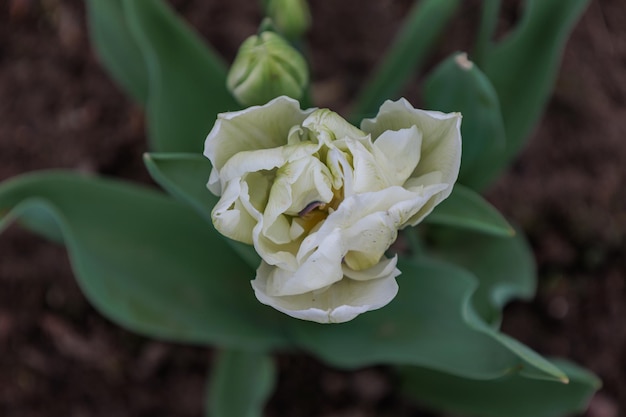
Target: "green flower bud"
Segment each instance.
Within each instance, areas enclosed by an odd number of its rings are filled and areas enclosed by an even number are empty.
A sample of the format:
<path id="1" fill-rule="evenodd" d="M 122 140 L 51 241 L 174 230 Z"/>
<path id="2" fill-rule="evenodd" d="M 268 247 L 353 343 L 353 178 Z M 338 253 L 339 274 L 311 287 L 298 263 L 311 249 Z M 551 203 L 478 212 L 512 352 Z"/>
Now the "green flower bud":
<path id="1" fill-rule="evenodd" d="M 308 30 L 311 24 L 311 17 L 308 4 L 305 0 L 267 0 L 266 5 L 266 13 L 285 36 L 290 39 L 295 39 L 299 37 Z"/>
<path id="2" fill-rule="evenodd" d="M 248 106 L 264 104 L 274 98 L 284 95 L 297 99 L 302 97 L 309 80 L 308 66 L 302 55 L 286 41 L 275 33 L 267 31 L 247 39 L 241 46 L 227 77 L 227 87 L 242 106 Z"/>

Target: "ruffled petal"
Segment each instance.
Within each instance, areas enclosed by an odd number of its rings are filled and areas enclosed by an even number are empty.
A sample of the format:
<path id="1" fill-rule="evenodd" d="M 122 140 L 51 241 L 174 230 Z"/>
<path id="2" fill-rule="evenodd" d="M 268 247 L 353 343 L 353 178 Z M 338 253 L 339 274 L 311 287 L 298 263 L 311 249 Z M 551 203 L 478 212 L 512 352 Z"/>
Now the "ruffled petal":
<path id="1" fill-rule="evenodd" d="M 257 271 L 256 279 L 251 282 L 256 296 L 259 301 L 295 318 L 322 323 L 341 323 L 346 322 L 365 312 L 378 309 L 388 304 L 397 295 L 398 287 L 395 277 L 401 272 L 395 268 L 386 276 L 376 279 L 361 281 L 346 278 L 320 291 L 313 291 L 303 294 L 287 296 L 272 296 L 267 293 L 267 276 L 272 267 L 263 262 Z"/>
<path id="2" fill-rule="evenodd" d="M 205 141 L 204 154 L 212 163 L 213 167 L 208 186 L 214 194 L 220 195 L 225 183 L 219 183 L 220 171 L 227 161 L 239 152 L 269 149 L 285 145 L 291 128 L 302 123 L 315 109 L 301 110 L 298 101 L 282 95 L 262 106 L 255 106 L 236 112 L 221 113 Z"/>
<path id="3" fill-rule="evenodd" d="M 422 134 L 421 160 L 410 177 L 418 177 L 433 171 L 440 171 L 442 176 L 441 183 L 450 184 L 450 188 L 438 195 L 435 204 L 444 199 L 450 194 L 452 185 L 457 179 L 460 166 L 461 154 L 461 136 L 460 132 L 461 118 L 460 113 L 444 113 L 433 111 L 426 111 L 413 108 L 404 98 L 397 101 L 386 101 L 381 107 L 378 114 L 375 118 L 362 120 L 361 127 L 364 131 L 371 134 L 373 138 L 379 138 L 385 131 L 405 129 L 416 126 Z"/>

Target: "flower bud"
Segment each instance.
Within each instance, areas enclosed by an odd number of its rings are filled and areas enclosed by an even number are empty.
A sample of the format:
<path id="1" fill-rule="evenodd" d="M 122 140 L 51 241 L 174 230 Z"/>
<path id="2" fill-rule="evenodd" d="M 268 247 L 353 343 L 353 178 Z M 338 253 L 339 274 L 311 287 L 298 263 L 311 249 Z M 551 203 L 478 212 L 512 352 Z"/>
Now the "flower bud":
<path id="1" fill-rule="evenodd" d="M 266 13 L 285 36 L 290 39 L 295 39 L 299 37 L 308 30 L 311 24 L 311 17 L 308 4 L 305 0 L 268 0 L 266 3 Z"/>
<path id="2" fill-rule="evenodd" d="M 244 106 L 248 106 L 265 104 L 272 99 L 284 95 L 297 99 L 301 98 L 308 83 L 309 77 L 307 63 L 298 51 L 276 33 L 265 31 L 258 35 L 252 36 L 242 44 L 227 77 L 227 86 L 238 102 Z"/>

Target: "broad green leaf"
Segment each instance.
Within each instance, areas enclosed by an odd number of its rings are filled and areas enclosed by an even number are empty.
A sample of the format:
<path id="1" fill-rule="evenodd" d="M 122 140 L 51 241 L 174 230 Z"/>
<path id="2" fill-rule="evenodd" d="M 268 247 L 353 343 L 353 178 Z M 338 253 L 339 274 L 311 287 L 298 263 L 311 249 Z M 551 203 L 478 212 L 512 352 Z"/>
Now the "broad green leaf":
<path id="1" fill-rule="evenodd" d="M 503 157 L 505 148 L 505 132 L 497 94 L 489 80 L 474 63 L 468 60 L 466 54 L 455 53 L 436 67 L 425 81 L 423 93 L 426 107 L 446 112 L 461 112 L 464 118 L 461 126 L 462 140 L 462 159 L 459 177 L 459 182 L 478 190 L 492 180 Z"/>
<path id="2" fill-rule="evenodd" d="M 286 344 L 280 324 L 281 314 L 262 307 L 254 297 L 249 281 L 254 277 L 254 271 L 248 267 L 224 244 L 216 231 L 191 209 L 161 194 L 136 186 L 61 173 L 40 173 L 17 178 L 0 185 L 0 213 L 4 214 L 0 228 L 26 211 L 37 209 L 54 219 L 63 234 L 75 274 L 85 294 L 102 313 L 124 327 L 148 336 L 181 342 L 215 344 L 244 349 L 254 346 L 257 351 Z"/>
<path id="3" fill-rule="evenodd" d="M 433 366 L 452 366 L 457 362 L 468 362 L 475 375 L 499 375 L 517 368 L 520 360 L 517 355 L 524 356 L 531 364 L 535 359 L 530 353 L 515 345 L 509 338 L 493 331 L 476 316 L 471 307 L 465 308 L 475 289 L 475 278 L 467 273 L 450 266 L 425 263 L 418 272 L 411 273 L 415 267 L 409 264 L 400 267 L 404 274 L 400 278 L 401 292 L 391 305 L 377 311 L 364 314 L 352 322 L 340 325 L 319 325 L 287 318 L 284 325 L 296 334 L 297 340 L 304 335 L 301 346 L 340 366 L 360 366 L 379 362 L 412 363 L 424 361 Z M 204 185 L 211 166 L 200 156 L 151 154 L 146 157 L 146 162 L 155 179 L 174 194 L 186 195 L 192 205 L 204 207 Z M 474 353 L 482 359 L 462 360 L 455 349 L 464 344 L 467 335 L 475 341 Z M 498 352 L 494 357 L 508 356 L 503 363 L 490 362 L 494 353 L 493 348 Z M 481 286 L 476 294 L 480 299 L 490 296 L 482 294 L 494 288 L 488 287 L 484 291 Z M 415 350 L 415 343 L 432 346 L 425 351 Z M 428 325 L 417 326 L 421 330 L 416 333 L 413 325 L 421 320 Z M 343 354 L 335 352 L 336 348 L 349 350 Z M 204 175 L 197 175 L 199 167 L 204 167 Z M 514 287 L 516 295 L 522 291 L 516 288 L 514 283 L 506 284 Z M 370 345 L 372 350 L 353 347 Z M 482 366 L 497 368 L 485 371 Z M 495 306 L 489 301 L 490 312 Z M 484 278 L 487 286 L 490 277 Z M 439 311 L 447 311 L 447 316 Z M 435 358 L 429 357 L 433 351 Z M 448 360 L 453 365 L 445 365 Z M 251 265 L 258 265 L 258 260 Z M 479 366 L 477 361 L 484 361 Z"/>
<path id="4" fill-rule="evenodd" d="M 451 194 L 446 200 L 442 201 L 424 221 L 427 223 L 435 224 L 470 230 L 497 236 L 510 237 L 514 235 L 515 231 L 501 214 L 493 206 L 477 193 L 468 188 L 457 183 L 454 188 Z"/>
<path id="5" fill-rule="evenodd" d="M 529 379 L 519 375 L 513 375 L 494 380 L 482 381 L 468 379 L 422 368 L 406 367 L 399 370 L 404 394 L 422 404 L 439 410 L 466 415 L 485 417 L 559 417 L 573 413 L 580 413 L 584 411 L 592 395 L 600 386 L 600 382 L 595 375 L 569 362 L 555 359 L 553 362 L 568 375 L 569 383 L 563 384 L 558 382 Z"/>
<path id="6" fill-rule="evenodd" d="M 329 326 L 302 322 L 292 322 L 297 343 L 333 365 L 343 367 L 357 367 L 379 363 L 408 364 L 437 370 L 468 378 L 481 379 L 492 379 L 522 371 L 532 375 L 554 380 L 564 380 L 565 376 L 559 369 L 522 345 L 486 324 L 473 309 L 471 301 L 472 293 L 476 290 L 477 280 L 468 272 L 449 264 L 423 259 L 418 262 L 402 261 L 398 265 L 403 274 L 398 278 L 400 289 L 395 299 L 387 306 L 379 310 L 366 313 L 347 323 Z"/>
<path id="7" fill-rule="evenodd" d="M 265 404 L 272 392 L 276 381 L 276 370 L 272 358 L 265 354 L 247 351 L 222 350 L 218 354 L 211 375 L 210 383 L 208 386 L 206 412 L 207 417 L 262 417 Z"/>
<path id="8" fill-rule="evenodd" d="M 195 153 L 145 153 L 144 162 L 152 178 L 168 192 L 180 200 L 189 204 L 199 213 L 211 222 L 211 210 L 220 198 L 211 193 L 206 186 L 211 170 L 211 162 L 201 154 Z"/>
<path id="9" fill-rule="evenodd" d="M 534 295 L 536 288 L 536 273 L 534 259 L 532 251 L 525 240 L 523 234 L 519 233 L 512 237 L 501 237 L 463 231 L 457 231 L 449 228 L 432 230 L 429 237 L 433 245 L 434 255 L 471 271 L 480 283 L 473 299 L 473 305 L 476 310 L 485 321 L 495 326 L 499 325 L 501 317 L 501 310 L 507 302 L 513 299 L 529 299 Z"/>
<path id="10" fill-rule="evenodd" d="M 63 231 L 61 230 L 57 221 L 47 208 L 41 208 L 35 205 L 26 208 L 21 212 L 19 220 L 19 225 L 44 237 L 53 242 L 61 244 L 64 242 Z"/>
<path id="11" fill-rule="evenodd" d="M 148 98 L 148 71 L 140 50 L 129 29 L 123 7 L 123 0 L 87 0 L 88 23 L 91 42 L 94 46 L 102 62 L 113 78 L 133 99 L 144 106 Z"/>
<path id="12" fill-rule="evenodd" d="M 147 108 L 149 133 L 153 149 L 165 152 L 201 152 L 204 140 L 216 119 L 218 113 L 240 109 L 226 88 L 226 67 L 213 50 L 203 43 L 184 21 L 177 17 L 166 3 L 161 0 L 124 0 L 124 9 L 131 32 L 142 52 L 148 69 L 149 79 L 149 94 Z"/>
<path id="13" fill-rule="evenodd" d="M 493 48 L 485 57 L 483 69 L 498 93 L 501 106 L 507 140 L 506 157 L 502 162 L 503 167 L 516 156 L 539 119 L 553 88 L 566 40 L 574 25 L 588 4 L 590 0 L 526 0 L 526 9 L 521 22 L 511 34 Z"/>
<path id="14" fill-rule="evenodd" d="M 144 161 L 153 179 L 167 191 L 180 200 L 190 205 L 211 224 L 211 211 L 219 198 L 211 193 L 206 187 L 211 169 L 211 165 L 208 159 L 199 154 L 144 154 Z M 250 267 L 255 269 L 259 266 L 261 259 L 252 246 L 248 245 L 223 237 L 224 241 L 235 250 Z"/>
<path id="15" fill-rule="evenodd" d="M 362 92 L 356 101 L 351 120 L 357 122 L 366 117 L 374 116 L 378 108 L 385 100 L 394 98 L 402 88 L 417 71 L 443 31 L 447 23 L 460 4 L 460 0 L 422 0 L 416 2 L 390 48 L 366 85 L 362 88 Z"/>

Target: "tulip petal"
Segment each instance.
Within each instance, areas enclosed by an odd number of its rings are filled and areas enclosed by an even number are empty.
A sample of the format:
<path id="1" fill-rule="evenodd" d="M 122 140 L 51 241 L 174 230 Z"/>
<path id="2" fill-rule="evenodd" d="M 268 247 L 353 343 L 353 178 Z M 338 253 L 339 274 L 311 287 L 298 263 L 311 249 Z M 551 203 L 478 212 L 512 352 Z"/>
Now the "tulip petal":
<path id="1" fill-rule="evenodd" d="M 365 312 L 378 309 L 388 304 L 397 295 L 398 287 L 395 277 L 399 275 L 400 271 L 394 268 L 390 274 L 381 278 L 364 281 L 357 281 L 346 278 L 321 291 L 289 296 L 269 296 L 266 290 L 267 281 L 265 279 L 264 269 L 272 267 L 262 263 L 257 272 L 257 277 L 251 284 L 259 301 L 295 318 L 323 323 L 339 323 L 346 322 Z"/>
<path id="2" fill-rule="evenodd" d="M 255 106 L 236 112 L 221 113 L 205 142 L 204 155 L 211 161 L 213 168 L 209 182 L 209 189 L 216 195 L 221 194 L 221 186 L 217 184 L 220 177 L 219 172 L 229 159 L 240 152 L 275 148 L 286 144 L 290 129 L 295 125 L 301 124 L 314 109 L 301 110 L 298 101 L 282 95 L 262 106 Z"/>
<path id="3" fill-rule="evenodd" d="M 372 119 L 366 119 L 362 121 L 361 128 L 375 138 L 381 136 L 385 131 L 405 129 L 415 125 L 421 132 L 423 140 L 421 160 L 411 177 L 417 177 L 432 171 L 440 171 L 442 175 L 442 182 L 451 185 L 457 180 L 460 165 L 461 149 L 461 136 L 460 131 L 461 115 L 457 113 L 445 113 L 415 109 L 404 98 L 395 102 L 386 101 L 381 107 L 377 116 Z M 451 188 L 436 198 L 435 204 L 447 197 L 451 191 Z"/>

